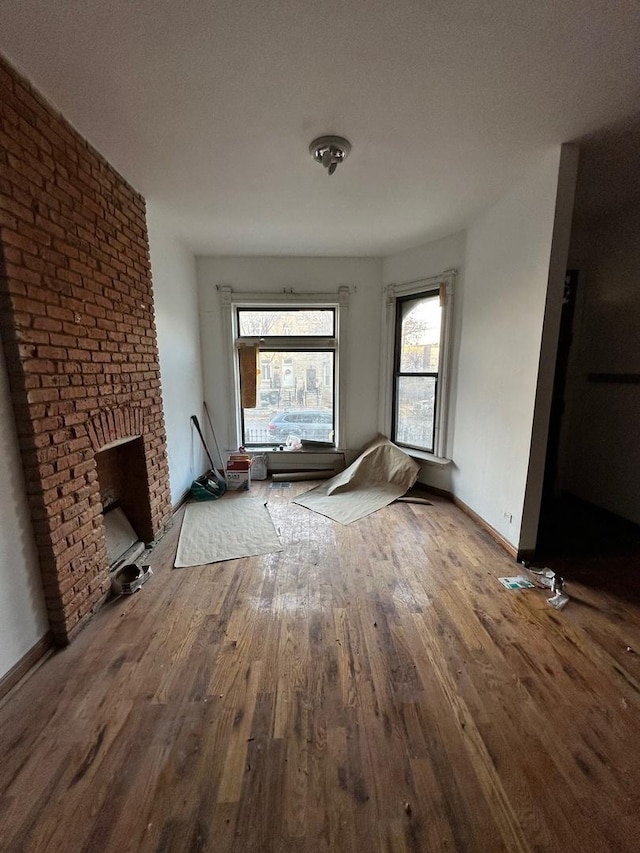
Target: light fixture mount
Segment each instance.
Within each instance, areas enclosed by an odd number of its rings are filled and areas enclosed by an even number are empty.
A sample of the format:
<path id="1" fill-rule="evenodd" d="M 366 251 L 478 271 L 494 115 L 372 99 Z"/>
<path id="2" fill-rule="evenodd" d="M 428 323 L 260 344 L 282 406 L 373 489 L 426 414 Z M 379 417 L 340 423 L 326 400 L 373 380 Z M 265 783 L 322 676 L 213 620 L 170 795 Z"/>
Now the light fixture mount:
<path id="1" fill-rule="evenodd" d="M 310 153 L 315 161 L 319 163 L 327 169 L 329 175 L 333 174 L 338 166 L 349 154 L 351 150 L 351 145 L 349 141 L 343 137 L 331 135 L 326 135 L 316 139 L 310 144 L 309 149 Z"/>

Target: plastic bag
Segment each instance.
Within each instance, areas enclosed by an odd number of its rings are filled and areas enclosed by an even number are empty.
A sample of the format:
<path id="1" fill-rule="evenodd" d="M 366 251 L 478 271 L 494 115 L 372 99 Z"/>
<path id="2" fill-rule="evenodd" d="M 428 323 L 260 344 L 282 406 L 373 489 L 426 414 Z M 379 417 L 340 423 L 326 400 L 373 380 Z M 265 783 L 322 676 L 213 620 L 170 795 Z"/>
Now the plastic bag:
<path id="1" fill-rule="evenodd" d="M 268 459 L 267 454 L 253 454 L 251 468 L 251 480 L 267 480 L 267 461 Z"/>
<path id="2" fill-rule="evenodd" d="M 557 610 L 562 610 L 569 600 L 569 597 L 565 594 L 557 592 L 552 598 L 548 599 L 548 603 Z"/>

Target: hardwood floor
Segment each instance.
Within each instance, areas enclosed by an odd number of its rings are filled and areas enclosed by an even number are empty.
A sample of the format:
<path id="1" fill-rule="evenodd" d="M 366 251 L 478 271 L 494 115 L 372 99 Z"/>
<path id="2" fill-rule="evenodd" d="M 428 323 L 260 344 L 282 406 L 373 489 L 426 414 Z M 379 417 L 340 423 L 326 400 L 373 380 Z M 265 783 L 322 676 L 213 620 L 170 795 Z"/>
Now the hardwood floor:
<path id="1" fill-rule="evenodd" d="M 52 657 L 1 705 L 0 848 L 6 851 L 217 851 L 286 851 L 290 853 L 405 851 L 636 851 L 640 843 L 640 605 L 621 594 L 570 582 L 571 601 L 562 613 L 552 610 L 544 590 L 506 591 L 496 578 L 517 573 L 517 566 L 461 510 L 436 497 L 431 505 L 396 504 L 346 528 L 289 502 L 308 483 L 277 490 L 256 482 L 250 495 L 264 494 L 285 548 L 281 553 L 195 568 L 172 570 L 180 517 L 155 550 L 152 577 L 138 594 L 110 602 L 68 648 Z"/>

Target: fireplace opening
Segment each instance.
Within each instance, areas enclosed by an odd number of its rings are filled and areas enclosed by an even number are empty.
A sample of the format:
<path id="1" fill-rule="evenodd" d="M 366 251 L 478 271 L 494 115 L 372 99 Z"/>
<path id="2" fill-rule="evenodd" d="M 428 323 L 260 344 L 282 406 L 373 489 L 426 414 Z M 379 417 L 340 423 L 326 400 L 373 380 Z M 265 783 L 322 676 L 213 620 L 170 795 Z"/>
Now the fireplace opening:
<path id="1" fill-rule="evenodd" d="M 143 562 L 147 551 L 146 544 L 153 540 L 151 510 L 143 441 L 142 437 L 130 437 L 112 442 L 96 453 L 96 465 L 103 515 L 109 571 L 112 578 L 123 567 Z"/>
<path id="2" fill-rule="evenodd" d="M 110 508 L 119 505 L 140 540 L 149 543 L 154 539 L 150 501 L 150 493 L 145 460 L 143 438 L 139 436 L 114 441 L 102 448 L 95 456 L 101 500 L 104 513 L 108 512 Z"/>

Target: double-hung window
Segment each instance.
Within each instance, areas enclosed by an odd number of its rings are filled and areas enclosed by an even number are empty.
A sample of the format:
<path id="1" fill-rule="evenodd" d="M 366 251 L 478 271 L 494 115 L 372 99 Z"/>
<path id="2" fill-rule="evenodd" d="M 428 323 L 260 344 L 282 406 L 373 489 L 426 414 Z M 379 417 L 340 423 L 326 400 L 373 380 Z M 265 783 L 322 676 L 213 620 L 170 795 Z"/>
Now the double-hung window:
<path id="1" fill-rule="evenodd" d="M 390 285 L 387 289 L 387 342 L 388 362 L 386 375 L 391 378 L 386 394 L 387 406 L 386 421 L 392 441 L 408 450 L 440 458 L 445 457 L 448 349 L 454 272 L 436 278 L 399 285 Z"/>
<path id="2" fill-rule="evenodd" d="M 234 358 L 231 366 L 237 403 L 233 431 L 238 435 L 238 442 L 247 447 L 273 447 L 285 444 L 290 437 L 330 446 L 338 445 L 341 424 L 339 394 L 339 350 L 341 314 L 348 307 L 348 291 L 346 287 L 331 295 L 258 294 L 253 296 L 227 291 L 234 338 Z M 255 405 L 242 405 L 240 354 L 243 347 L 256 347 L 256 370 Z"/>

